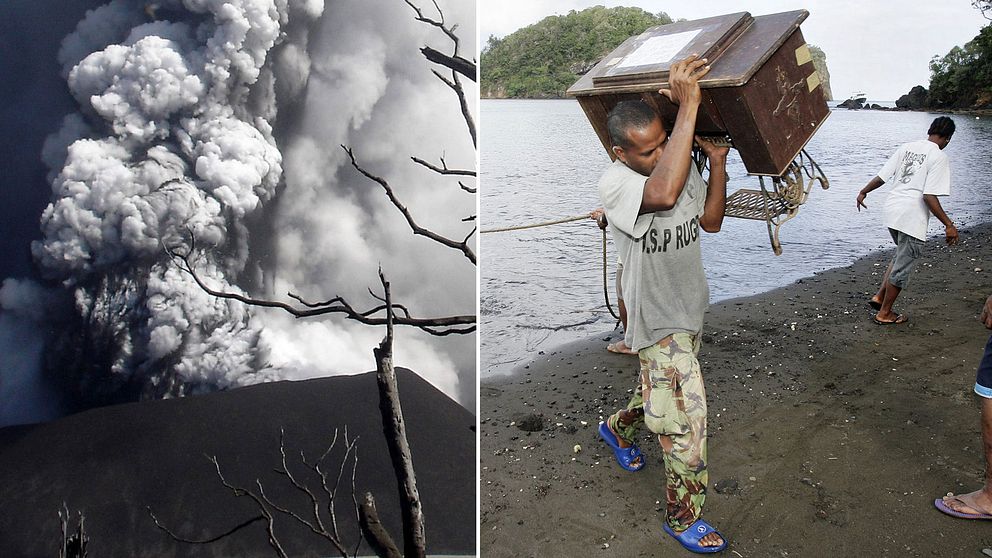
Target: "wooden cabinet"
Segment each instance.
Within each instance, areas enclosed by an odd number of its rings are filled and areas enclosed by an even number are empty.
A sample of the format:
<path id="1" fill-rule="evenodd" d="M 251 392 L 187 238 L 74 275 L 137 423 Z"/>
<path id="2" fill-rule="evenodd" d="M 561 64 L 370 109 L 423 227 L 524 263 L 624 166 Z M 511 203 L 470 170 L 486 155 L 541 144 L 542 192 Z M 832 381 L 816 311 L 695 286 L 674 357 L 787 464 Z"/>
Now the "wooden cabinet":
<path id="1" fill-rule="evenodd" d="M 612 157 L 605 116 L 615 104 L 626 99 L 642 98 L 657 111 L 669 131 L 672 127 L 678 108 L 656 91 L 666 86 L 670 65 L 694 53 L 709 60 L 711 71 L 700 81 L 702 100 L 696 126 L 697 133 L 704 136 L 729 138 L 750 174 L 779 177 L 785 174 L 792 162 L 829 114 L 822 86 L 799 27 L 809 14 L 803 10 L 754 17 L 745 12 L 654 27 L 626 41 L 569 88 L 568 94 L 576 97 L 603 144 Z"/>

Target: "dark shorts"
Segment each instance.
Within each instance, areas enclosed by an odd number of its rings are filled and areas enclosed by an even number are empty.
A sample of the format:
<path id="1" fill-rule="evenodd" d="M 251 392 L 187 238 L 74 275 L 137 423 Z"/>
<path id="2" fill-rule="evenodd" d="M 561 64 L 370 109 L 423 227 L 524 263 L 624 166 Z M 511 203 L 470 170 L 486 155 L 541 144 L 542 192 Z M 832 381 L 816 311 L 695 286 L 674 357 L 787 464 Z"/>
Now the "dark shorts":
<path id="1" fill-rule="evenodd" d="M 990 336 L 985 348 L 983 357 L 979 365 L 974 390 L 977 394 L 985 398 L 992 398 L 992 336 Z"/>
<path id="2" fill-rule="evenodd" d="M 921 255 L 924 242 L 903 232 L 889 228 L 889 232 L 897 246 L 892 263 L 892 267 L 888 279 L 891 284 L 901 289 L 905 288 L 909 281 L 910 274 L 918 259 Z"/>

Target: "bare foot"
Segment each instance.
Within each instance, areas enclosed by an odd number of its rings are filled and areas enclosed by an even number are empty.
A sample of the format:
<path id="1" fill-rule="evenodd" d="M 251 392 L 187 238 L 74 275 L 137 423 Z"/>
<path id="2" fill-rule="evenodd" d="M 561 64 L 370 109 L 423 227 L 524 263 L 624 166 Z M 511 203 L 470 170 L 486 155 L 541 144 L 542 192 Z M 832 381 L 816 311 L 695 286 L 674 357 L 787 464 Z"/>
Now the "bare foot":
<path id="1" fill-rule="evenodd" d="M 701 539 L 699 541 L 700 546 L 707 547 L 714 547 L 722 545 L 724 543 L 724 539 L 716 532 L 711 532 L 706 535 Z M 682 531 L 674 531 L 680 535 L 684 530 Z"/>
<path id="2" fill-rule="evenodd" d="M 972 515 L 979 514 L 992 515 L 992 496 L 983 489 L 981 489 L 970 493 L 961 495 L 954 495 L 950 494 L 943 497 L 943 501 L 948 507 L 957 512 Z"/>
<path id="3" fill-rule="evenodd" d="M 894 312 L 890 312 L 884 315 L 880 312 L 875 315 L 873 319 L 876 324 L 883 325 L 901 324 L 908 321 L 908 317 L 902 314 L 897 314 Z"/>
<path id="4" fill-rule="evenodd" d="M 700 540 L 700 545 L 706 547 L 713 547 L 722 545 L 724 541 L 718 533 L 709 533 Z"/>
<path id="5" fill-rule="evenodd" d="M 608 344 L 607 349 L 610 352 L 621 354 L 638 354 L 637 351 L 634 351 L 627 346 L 622 338 L 621 340 L 615 343 Z"/>
<path id="6" fill-rule="evenodd" d="M 633 444 L 623 438 L 615 431 L 609 426 L 609 421 L 605 421 L 606 426 L 609 431 L 613 434 L 617 441 L 618 445 L 622 448 L 626 448 L 632 446 Z M 640 467 L 644 456 L 638 456 L 630 462 L 631 466 L 636 467 Z"/>

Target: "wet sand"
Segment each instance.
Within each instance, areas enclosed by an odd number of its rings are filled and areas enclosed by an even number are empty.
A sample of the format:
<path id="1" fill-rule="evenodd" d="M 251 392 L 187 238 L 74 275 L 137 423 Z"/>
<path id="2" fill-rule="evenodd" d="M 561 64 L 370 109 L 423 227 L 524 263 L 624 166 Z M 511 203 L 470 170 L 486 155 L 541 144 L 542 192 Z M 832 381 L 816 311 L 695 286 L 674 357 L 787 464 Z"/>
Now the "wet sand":
<path id="1" fill-rule="evenodd" d="M 871 254 L 848 267 L 827 271 L 774 291 L 712 305 L 706 316 L 701 359 L 709 409 L 709 491 L 703 516 L 731 541 L 723 556 L 755 557 L 880 556 L 979 556 L 992 545 L 992 522 L 962 520 L 943 515 L 933 507 L 933 500 L 949 491 L 966 492 L 980 487 L 984 468 L 981 452 L 978 397 L 972 391 L 977 365 L 990 332 L 976 319 L 992 287 L 992 226 L 962 230 L 960 245 L 948 248 L 940 238 L 931 239 L 896 309 L 911 318 L 905 325 L 876 326 L 867 301 L 877 288 L 892 251 Z M 609 354 L 604 346 L 617 335 L 605 332 L 536 357 L 511 375 L 481 383 L 481 547 L 483 556 L 691 556 L 660 530 L 664 516 L 662 451 L 646 428 L 638 439 L 648 465 L 635 474 L 622 470 L 596 432 L 597 424 L 627 401 L 637 377 L 637 357 Z"/>

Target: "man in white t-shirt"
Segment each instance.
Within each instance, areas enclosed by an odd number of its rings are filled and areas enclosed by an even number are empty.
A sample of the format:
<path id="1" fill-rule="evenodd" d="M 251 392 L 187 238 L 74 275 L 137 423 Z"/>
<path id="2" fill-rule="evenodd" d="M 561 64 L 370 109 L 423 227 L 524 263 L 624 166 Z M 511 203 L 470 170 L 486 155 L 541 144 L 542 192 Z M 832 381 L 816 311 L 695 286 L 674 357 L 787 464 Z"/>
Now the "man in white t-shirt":
<path id="1" fill-rule="evenodd" d="M 879 325 L 903 324 L 909 318 L 893 311 L 892 307 L 900 292 L 907 284 L 912 270 L 921 253 L 926 234 L 929 218 L 932 213 L 945 227 L 946 242 L 950 245 L 957 244 L 958 233 L 953 223 L 943 210 L 938 197 L 950 195 L 950 175 L 947 155 L 942 151 L 948 144 L 955 130 L 954 121 L 947 116 L 935 118 L 928 131 L 928 138 L 901 145 L 878 173 L 857 195 L 857 209 L 868 208 L 864 203 L 866 195 L 889 181 L 894 181 L 894 186 L 883 206 L 883 224 L 888 228 L 897 247 L 895 254 L 884 276 L 878 292 L 869 300 L 869 304 L 878 311 L 873 320 Z"/>
<path id="2" fill-rule="evenodd" d="M 665 457 L 664 488 L 667 514 L 662 528 L 690 551 L 709 553 L 726 549 L 726 540 L 701 517 L 708 481 L 706 439 L 707 409 L 702 374 L 697 356 L 708 292 L 700 251 L 700 231 L 717 232 L 721 228 L 725 209 L 727 147 L 719 147 L 694 135 L 701 95 L 698 80 L 709 71 L 706 61 L 692 57 L 672 64 L 668 89 L 659 91 L 679 106 L 670 135 L 653 109 L 641 100 L 619 102 L 609 113 L 607 125 L 616 159 L 599 180 L 599 193 L 623 263 L 622 288 L 627 314 L 626 345 L 639 352 L 640 384 L 629 404 L 600 424 L 599 434 L 613 450 L 619 465 L 633 472 L 645 467 L 644 457 L 633 441 L 641 423 L 657 435 Z M 709 185 L 704 181 L 690 159 L 694 138 L 710 163 Z"/>

